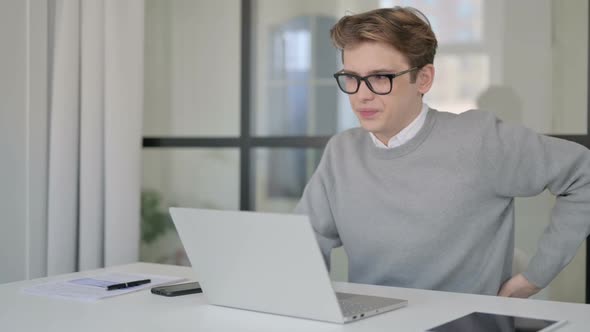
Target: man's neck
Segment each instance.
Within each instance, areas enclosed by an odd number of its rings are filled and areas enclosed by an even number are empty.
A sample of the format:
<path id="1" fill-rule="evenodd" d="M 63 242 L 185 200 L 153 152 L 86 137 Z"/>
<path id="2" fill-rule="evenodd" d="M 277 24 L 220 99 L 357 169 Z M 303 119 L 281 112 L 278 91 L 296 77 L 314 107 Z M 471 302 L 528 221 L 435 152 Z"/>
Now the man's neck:
<path id="1" fill-rule="evenodd" d="M 414 111 L 408 114 L 408 116 L 404 121 L 400 122 L 401 125 L 392 132 L 394 133 L 374 133 L 375 137 L 385 145 L 387 146 L 390 140 L 397 135 L 404 129 L 410 125 L 419 115 L 422 110 L 424 102 L 420 101 L 417 107 L 413 107 Z"/>

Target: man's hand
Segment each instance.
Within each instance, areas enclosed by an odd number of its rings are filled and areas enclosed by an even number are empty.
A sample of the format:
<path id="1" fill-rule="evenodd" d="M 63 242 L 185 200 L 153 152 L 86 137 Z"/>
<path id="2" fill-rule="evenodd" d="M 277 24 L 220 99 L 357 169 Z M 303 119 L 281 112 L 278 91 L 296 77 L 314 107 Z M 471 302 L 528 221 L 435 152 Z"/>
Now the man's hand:
<path id="1" fill-rule="evenodd" d="M 541 289 L 529 282 L 522 274 L 518 274 L 507 281 L 503 284 L 497 296 L 508 297 L 527 298 L 535 294 L 541 290 Z"/>

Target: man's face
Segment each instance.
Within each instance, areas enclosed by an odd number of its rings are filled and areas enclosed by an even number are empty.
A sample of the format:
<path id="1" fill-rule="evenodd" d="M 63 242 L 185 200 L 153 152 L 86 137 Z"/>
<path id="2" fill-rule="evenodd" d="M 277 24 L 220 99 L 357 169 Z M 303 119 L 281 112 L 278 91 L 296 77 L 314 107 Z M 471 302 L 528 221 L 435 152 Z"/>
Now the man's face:
<path id="1" fill-rule="evenodd" d="M 387 141 L 408 125 L 419 114 L 422 104 L 423 85 L 411 82 L 412 72 L 393 78 L 393 89 L 388 95 L 380 95 L 373 93 L 362 81 L 357 93 L 348 96 L 353 110 L 358 118 L 362 127 L 376 135 L 382 141 Z M 383 43 L 371 42 L 364 42 L 343 50 L 343 71 L 363 76 L 379 73 L 389 74 L 401 72 L 410 68 L 404 56 L 393 47 Z M 414 73 L 420 76 L 417 69 Z"/>

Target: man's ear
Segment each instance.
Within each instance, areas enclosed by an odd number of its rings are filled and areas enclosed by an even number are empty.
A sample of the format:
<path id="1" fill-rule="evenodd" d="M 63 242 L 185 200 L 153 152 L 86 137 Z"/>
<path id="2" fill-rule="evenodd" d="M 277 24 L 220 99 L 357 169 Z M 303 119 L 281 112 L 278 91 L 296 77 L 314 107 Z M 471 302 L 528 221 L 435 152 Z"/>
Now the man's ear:
<path id="1" fill-rule="evenodd" d="M 416 82 L 419 92 L 423 95 L 429 91 L 433 83 L 435 75 L 435 67 L 431 64 L 427 64 L 418 71 Z"/>

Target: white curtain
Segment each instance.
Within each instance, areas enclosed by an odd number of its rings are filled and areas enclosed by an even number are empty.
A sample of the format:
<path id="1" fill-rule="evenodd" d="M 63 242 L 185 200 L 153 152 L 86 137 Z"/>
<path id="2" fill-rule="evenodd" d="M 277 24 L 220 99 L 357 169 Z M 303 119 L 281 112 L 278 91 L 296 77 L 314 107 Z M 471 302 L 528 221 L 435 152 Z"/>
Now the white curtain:
<path id="1" fill-rule="evenodd" d="M 49 178 L 48 191 L 47 274 L 51 275 L 132 262 L 138 259 L 140 227 L 140 165 L 143 81 L 144 0 L 55 0 L 50 15 L 50 64 Z"/>

